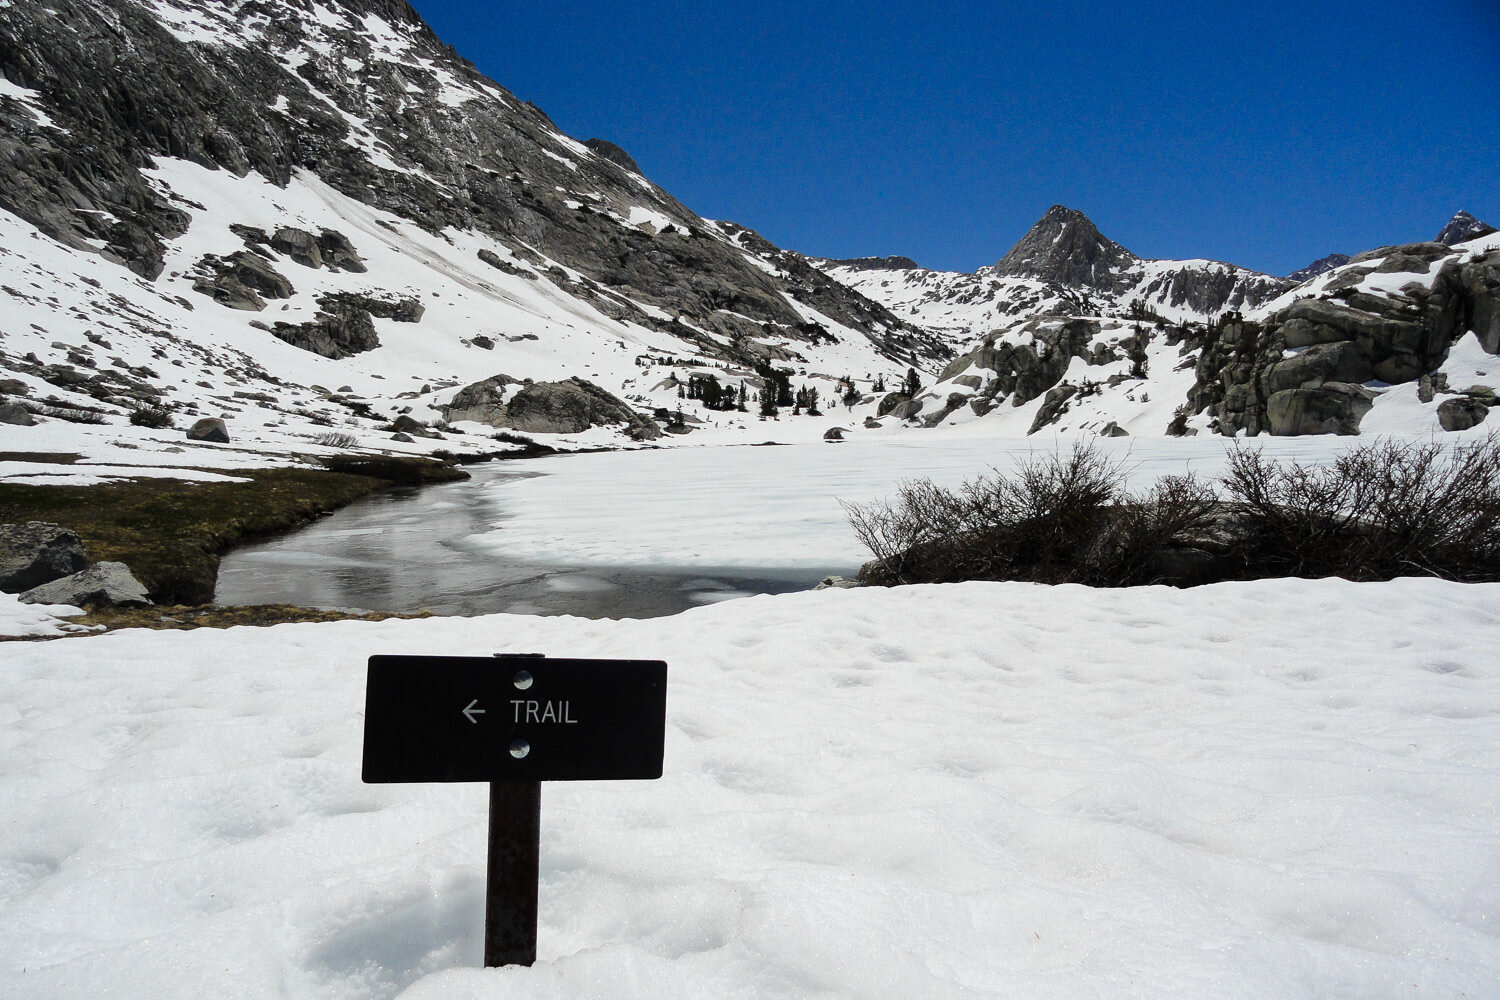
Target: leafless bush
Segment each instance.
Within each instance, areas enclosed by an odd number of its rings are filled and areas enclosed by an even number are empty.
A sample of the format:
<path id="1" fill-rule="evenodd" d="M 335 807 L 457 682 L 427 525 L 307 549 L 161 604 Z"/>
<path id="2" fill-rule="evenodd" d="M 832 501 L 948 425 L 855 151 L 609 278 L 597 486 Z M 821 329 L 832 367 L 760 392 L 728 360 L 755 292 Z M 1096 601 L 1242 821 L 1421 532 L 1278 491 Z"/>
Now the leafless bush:
<path id="1" fill-rule="evenodd" d="M 1257 450 L 1240 449 L 1231 454 L 1224 485 L 1228 497 L 1242 505 L 1251 535 L 1252 561 L 1264 564 L 1260 575 L 1343 576 L 1352 579 L 1386 579 L 1406 575 L 1430 575 L 1462 580 L 1495 579 L 1500 572 L 1500 438 L 1492 436 L 1485 440 L 1448 447 L 1436 442 L 1381 441 L 1350 449 L 1325 468 L 1273 462 Z"/>
<path id="2" fill-rule="evenodd" d="M 329 432 L 316 437 L 315 443 L 322 446 L 343 449 L 350 449 L 358 446 L 360 442 L 355 435 L 345 432 Z"/>
<path id="3" fill-rule="evenodd" d="M 164 429 L 173 427 L 173 418 L 171 412 L 165 407 L 148 405 L 144 405 L 134 409 L 130 415 L 129 420 L 132 425 L 148 427 L 154 429 Z"/>
<path id="4" fill-rule="evenodd" d="M 22 402 L 23 406 L 34 415 L 52 418 L 69 422 L 81 424 L 102 425 L 108 422 L 104 412 L 93 408 Z"/>
<path id="5" fill-rule="evenodd" d="M 1193 477 L 1166 477 L 1141 497 L 1125 491 L 1126 469 L 1090 445 L 1081 443 L 1068 455 L 1043 457 L 1022 463 L 1010 476 L 997 473 L 968 482 L 955 491 L 921 480 L 902 483 L 893 502 L 865 504 L 843 503 L 846 515 L 858 538 L 876 558 L 868 583 L 946 582 L 973 579 L 1013 579 L 1117 585 L 1151 582 L 1155 578 L 1154 555 L 1172 536 L 1200 525 L 1217 502 L 1211 488 Z"/>
<path id="6" fill-rule="evenodd" d="M 1338 576 L 1361 581 L 1425 574 L 1455 580 L 1500 580 L 1500 436 L 1450 447 L 1437 443 L 1382 441 L 1351 448 L 1326 467 L 1268 459 L 1263 452 L 1242 447 L 1231 452 L 1220 498 L 1213 485 L 1191 476 L 1166 476 L 1142 494 L 1127 493 L 1123 468 L 1085 443 L 1069 455 L 1025 462 L 1009 475 L 993 474 L 951 491 L 926 480 L 903 483 L 890 503 L 843 506 L 856 535 L 877 559 L 862 574 L 865 582 L 886 584 L 995 578 L 1117 586 L 1165 581 L 1183 583 L 1282 576 Z"/>

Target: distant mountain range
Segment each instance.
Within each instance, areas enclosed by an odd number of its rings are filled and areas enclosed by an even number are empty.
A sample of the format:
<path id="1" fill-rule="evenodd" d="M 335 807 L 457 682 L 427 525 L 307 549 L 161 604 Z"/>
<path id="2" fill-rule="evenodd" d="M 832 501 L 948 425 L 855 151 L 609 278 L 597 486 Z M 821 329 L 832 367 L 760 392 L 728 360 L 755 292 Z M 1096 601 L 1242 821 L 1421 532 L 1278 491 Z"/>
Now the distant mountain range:
<path id="1" fill-rule="evenodd" d="M 994 264 L 970 274 L 927 270 L 906 257 L 816 260 L 774 245 L 741 224 L 703 220 L 643 175 L 629 153 L 604 138 L 578 142 L 455 53 L 401 0 L 50 0 L 49 4 L 0 4 L 0 412 L 57 420 L 73 414 L 120 424 L 142 406 L 163 410 L 184 422 L 212 414 L 277 449 L 305 448 L 335 425 L 386 447 L 431 448 L 434 438 L 391 444 L 391 434 L 467 418 L 534 433 L 584 433 L 605 424 L 639 439 L 716 424 L 759 435 L 755 411 L 730 416 L 703 403 L 704 379 L 749 397 L 790 380 L 844 402 L 841 423 L 858 432 L 984 419 L 1008 433 L 1068 424 L 1044 398 L 1069 385 L 1117 406 L 1071 425 L 1159 433 L 1184 414 L 1208 429 L 1223 401 L 1209 390 L 1207 331 L 1312 296 L 1366 308 L 1365 294 L 1418 305 L 1389 275 L 1435 275 L 1494 230 L 1461 212 L 1417 255 L 1386 247 L 1379 266 L 1334 255 L 1284 279 L 1213 260 L 1144 260 L 1103 235 L 1081 211 L 1055 205 Z M 940 387 L 919 399 L 891 396 L 910 368 Z M 1490 322 L 1474 290 L 1455 300 L 1453 322 Z"/>

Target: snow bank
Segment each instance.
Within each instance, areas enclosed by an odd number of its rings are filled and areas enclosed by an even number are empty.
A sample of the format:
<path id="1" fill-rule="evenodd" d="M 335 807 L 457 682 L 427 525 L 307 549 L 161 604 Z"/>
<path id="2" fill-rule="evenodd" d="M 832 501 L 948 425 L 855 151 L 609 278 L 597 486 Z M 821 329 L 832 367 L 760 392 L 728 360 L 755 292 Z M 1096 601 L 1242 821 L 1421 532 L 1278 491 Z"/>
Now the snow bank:
<path id="1" fill-rule="evenodd" d="M 506 616 L 109 635 L 4 647 L 0 710 L 0 980 L 11 997 L 599 997 L 1479 997 L 1499 982 L 1500 669 L 1493 658 L 1500 587 L 1411 580 L 1361 586 L 1331 579 L 1120 591 L 990 584 L 768 596 L 640 622 Z M 539 964 L 529 969 L 479 969 L 486 793 L 482 786 L 359 784 L 364 658 L 378 652 L 481 654 L 500 650 L 665 658 L 671 665 L 665 778 L 656 782 L 549 784 L 544 791 Z"/>

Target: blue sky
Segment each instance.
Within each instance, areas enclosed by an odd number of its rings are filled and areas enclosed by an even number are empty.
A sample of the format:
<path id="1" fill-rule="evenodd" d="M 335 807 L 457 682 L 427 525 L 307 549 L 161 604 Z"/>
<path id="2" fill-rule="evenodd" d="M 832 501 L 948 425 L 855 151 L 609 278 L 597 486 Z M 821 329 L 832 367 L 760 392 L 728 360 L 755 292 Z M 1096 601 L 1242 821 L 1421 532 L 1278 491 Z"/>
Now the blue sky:
<path id="1" fill-rule="evenodd" d="M 538 105 L 571 136 L 608 138 L 630 151 L 647 175 L 701 216 L 737 220 L 784 247 L 823 256 L 905 254 L 930 267 L 969 271 L 998 259 L 1050 205 L 1058 202 L 1083 211 L 1109 236 L 1143 257 L 1212 257 L 1283 274 L 1327 253 L 1430 238 L 1459 207 L 1500 226 L 1500 3 L 1495 2 L 1112 3 L 947 4 L 590 2 L 502 5 L 416 0 L 417 8 L 447 42 L 513 93 Z"/>

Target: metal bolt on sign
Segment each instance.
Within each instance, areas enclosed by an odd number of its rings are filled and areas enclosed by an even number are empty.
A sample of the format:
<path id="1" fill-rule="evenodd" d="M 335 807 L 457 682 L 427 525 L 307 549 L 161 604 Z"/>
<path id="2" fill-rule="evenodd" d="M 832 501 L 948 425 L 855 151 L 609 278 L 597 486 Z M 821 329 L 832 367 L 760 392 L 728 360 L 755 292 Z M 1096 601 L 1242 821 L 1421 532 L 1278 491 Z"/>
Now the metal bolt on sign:
<path id="1" fill-rule="evenodd" d="M 541 782 L 552 780 L 625 780 L 658 778 L 662 775 L 667 667 L 664 661 L 547 658 L 539 654 L 496 654 L 490 657 L 375 655 L 368 660 L 362 779 L 368 783 L 486 781 L 490 784 L 489 831 L 486 889 L 485 966 L 532 965 L 536 956 Z"/>

